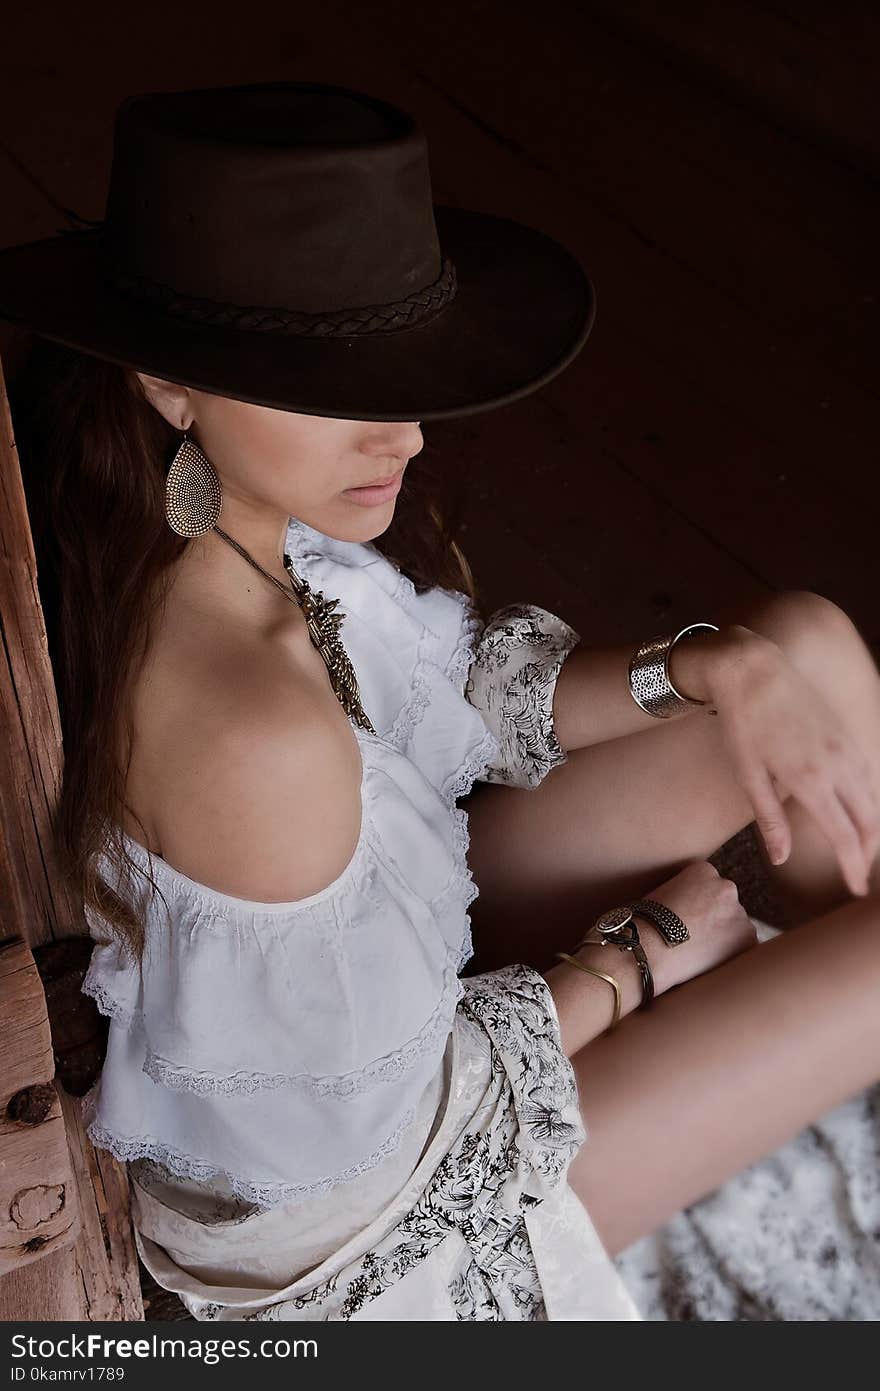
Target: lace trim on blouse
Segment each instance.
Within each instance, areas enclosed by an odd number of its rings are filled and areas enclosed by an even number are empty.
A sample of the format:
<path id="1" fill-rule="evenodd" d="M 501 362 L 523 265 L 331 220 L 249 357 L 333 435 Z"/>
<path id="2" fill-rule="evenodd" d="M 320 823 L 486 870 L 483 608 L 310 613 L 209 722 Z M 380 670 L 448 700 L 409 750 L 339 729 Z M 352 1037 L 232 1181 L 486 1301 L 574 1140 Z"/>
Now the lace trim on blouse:
<path id="1" fill-rule="evenodd" d="M 463 614 L 462 627 L 455 647 L 451 653 L 445 669 L 446 678 L 462 693 L 470 665 L 473 659 L 475 643 L 484 626 L 484 621 L 466 593 L 452 589 L 442 590 L 457 603 Z M 392 600 L 413 613 L 418 595 L 414 583 L 399 569 L 396 576 L 396 586 L 392 596 Z M 437 638 L 426 629 L 426 635 Z"/>
<path id="2" fill-rule="evenodd" d="M 440 1037 L 447 1038 L 463 988 L 452 962 L 447 968 L 442 995 L 437 1007 L 418 1034 L 399 1049 L 348 1073 L 319 1075 L 309 1074 L 264 1073 L 241 1071 L 225 1075 L 193 1070 L 178 1065 L 156 1054 L 148 1047 L 142 1070 L 153 1080 L 175 1091 L 185 1091 L 200 1094 L 247 1094 L 266 1089 L 297 1086 L 316 1096 L 332 1096 L 343 1099 L 363 1094 L 379 1084 L 396 1080 L 412 1068 L 416 1061 L 434 1047 Z"/>
<path id="3" fill-rule="evenodd" d="M 82 993 L 89 995 L 94 999 L 100 1012 L 106 1016 L 117 1021 L 128 1029 L 143 1016 L 139 1008 L 126 1006 L 118 997 L 114 996 L 105 984 L 96 974 L 96 969 L 98 958 L 97 952 L 93 951 L 89 966 L 80 987 Z"/>
<path id="4" fill-rule="evenodd" d="M 475 611 L 470 601 L 466 595 L 457 591 L 447 591 L 457 599 L 464 611 L 463 627 L 457 644 L 447 664 L 446 673 L 448 679 L 463 695 L 465 683 L 474 655 L 475 644 L 485 624 L 479 613 Z"/>
<path id="5" fill-rule="evenodd" d="M 413 670 L 411 695 L 400 710 L 387 737 L 396 748 L 402 749 L 411 737 L 416 727 L 424 716 L 430 703 L 432 693 L 431 680 L 431 668 L 435 665 L 424 653 L 433 641 L 431 634 L 425 633 L 419 645 L 419 657 Z"/>
<path id="6" fill-rule="evenodd" d="M 144 1135 L 121 1137 L 94 1119 L 94 1088 L 82 1098 L 82 1116 L 86 1132 L 94 1145 L 108 1150 L 122 1163 L 141 1158 L 152 1159 L 177 1177 L 203 1182 L 223 1177 L 237 1196 L 263 1207 L 298 1201 L 328 1192 L 339 1185 L 353 1180 L 375 1168 L 398 1149 L 417 1116 L 416 1107 L 409 1110 L 389 1137 L 366 1158 L 340 1172 L 309 1183 L 290 1184 L 275 1182 L 263 1183 L 247 1179 L 226 1169 L 181 1152 L 155 1137 Z"/>

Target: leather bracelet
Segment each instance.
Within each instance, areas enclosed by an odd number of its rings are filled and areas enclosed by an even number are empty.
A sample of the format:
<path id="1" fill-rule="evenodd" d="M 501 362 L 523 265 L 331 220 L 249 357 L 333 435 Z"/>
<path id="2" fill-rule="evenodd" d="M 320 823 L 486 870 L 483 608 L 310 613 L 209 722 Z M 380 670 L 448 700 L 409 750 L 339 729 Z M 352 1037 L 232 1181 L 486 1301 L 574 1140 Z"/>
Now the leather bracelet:
<path id="1" fill-rule="evenodd" d="M 616 979 L 609 974 L 588 966 L 584 963 L 579 961 L 573 956 L 565 952 L 556 952 L 556 957 L 574 966 L 584 972 L 608 982 L 612 987 L 614 991 L 615 1000 L 613 1017 L 611 1023 L 605 1032 L 609 1032 L 616 1027 L 620 1020 L 622 1008 L 622 994 L 620 986 Z"/>
<path id="2" fill-rule="evenodd" d="M 652 637 L 641 644 L 632 657 L 629 666 L 629 686 L 632 697 L 642 710 L 656 718 L 670 718 L 699 707 L 705 707 L 707 702 L 681 696 L 670 679 L 668 666 L 670 653 L 676 642 L 702 629 L 720 630 L 713 623 L 697 622 L 689 625 L 676 634 Z M 710 707 L 708 713 L 717 714 L 715 707 Z"/>
<path id="3" fill-rule="evenodd" d="M 632 902 L 629 906 L 634 915 L 638 914 L 647 919 L 658 929 L 667 944 L 671 946 L 678 945 L 690 939 L 689 931 L 681 918 L 664 904 L 649 897 Z"/>

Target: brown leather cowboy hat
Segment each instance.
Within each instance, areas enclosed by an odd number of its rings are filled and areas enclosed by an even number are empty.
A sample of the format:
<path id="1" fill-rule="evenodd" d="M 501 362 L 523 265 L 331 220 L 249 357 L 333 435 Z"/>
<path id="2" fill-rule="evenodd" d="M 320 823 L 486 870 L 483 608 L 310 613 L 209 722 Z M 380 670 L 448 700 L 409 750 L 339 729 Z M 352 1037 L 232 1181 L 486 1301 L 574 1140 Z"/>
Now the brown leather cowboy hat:
<path id="1" fill-rule="evenodd" d="M 379 99 L 342 87 L 299 80 L 129 96 L 117 110 L 109 193 L 103 221 L 0 251 L 0 316 L 87 353 L 214 394 L 307 414 L 384 421 L 460 416 L 502 405 L 537 389 L 572 361 L 592 329 L 596 300 L 590 279 L 576 258 L 548 235 L 506 218 L 433 203 L 425 135 L 411 115 Z"/>

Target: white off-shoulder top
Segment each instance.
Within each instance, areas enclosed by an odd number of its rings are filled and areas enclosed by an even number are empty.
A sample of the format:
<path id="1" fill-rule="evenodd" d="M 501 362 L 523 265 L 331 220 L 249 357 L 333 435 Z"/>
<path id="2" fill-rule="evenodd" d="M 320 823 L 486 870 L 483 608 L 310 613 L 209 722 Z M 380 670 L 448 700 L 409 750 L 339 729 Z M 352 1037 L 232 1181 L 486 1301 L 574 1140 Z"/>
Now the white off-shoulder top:
<path id="1" fill-rule="evenodd" d="M 194 881 L 126 836 L 134 863 L 152 871 L 161 899 L 145 878 L 120 879 L 108 854 L 101 855 L 100 872 L 109 884 L 137 904 L 145 927 L 144 959 L 135 961 L 90 908 L 86 917 L 95 945 L 83 988 L 111 1018 L 104 1069 L 82 1105 L 90 1139 L 122 1159 L 155 1161 L 169 1174 L 262 1207 L 302 1202 L 304 1216 L 328 1210 L 322 1199 L 357 1178 L 359 1199 L 350 1217 L 354 1230 L 399 1187 L 401 1174 L 411 1173 L 432 1131 L 444 1093 L 444 1059 L 461 990 L 459 972 L 472 954 L 468 908 L 478 891 L 467 864 L 467 813 L 455 803 L 479 779 L 532 787 L 567 756 L 552 732 L 552 699 L 556 676 L 579 636 L 565 621 L 533 605 L 509 605 L 484 625 L 463 593 L 437 588 L 421 594 L 372 543 L 338 542 L 291 518 L 287 548 L 296 569 L 314 588 L 340 600 L 342 641 L 356 671 L 363 705 L 378 733 L 355 729 L 362 761 L 360 834 L 353 856 L 341 874 L 321 891 L 292 902 L 248 902 Z"/>

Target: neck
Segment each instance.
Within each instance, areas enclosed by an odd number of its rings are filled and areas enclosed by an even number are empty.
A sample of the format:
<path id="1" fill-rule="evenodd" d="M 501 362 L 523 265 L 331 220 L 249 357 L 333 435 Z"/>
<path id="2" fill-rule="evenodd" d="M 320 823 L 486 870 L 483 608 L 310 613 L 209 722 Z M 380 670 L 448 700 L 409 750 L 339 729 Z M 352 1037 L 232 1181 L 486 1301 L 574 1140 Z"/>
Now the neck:
<path id="1" fill-rule="evenodd" d="M 217 525 L 284 589 L 284 593 L 242 555 L 215 529 L 191 540 L 176 566 L 169 602 L 183 609 L 208 632 L 214 626 L 243 628 L 252 634 L 270 637 L 301 628 L 303 621 L 295 601 L 290 579 L 283 565 L 289 518 L 279 522 L 277 517 L 245 525 L 231 515 L 222 517 Z"/>

